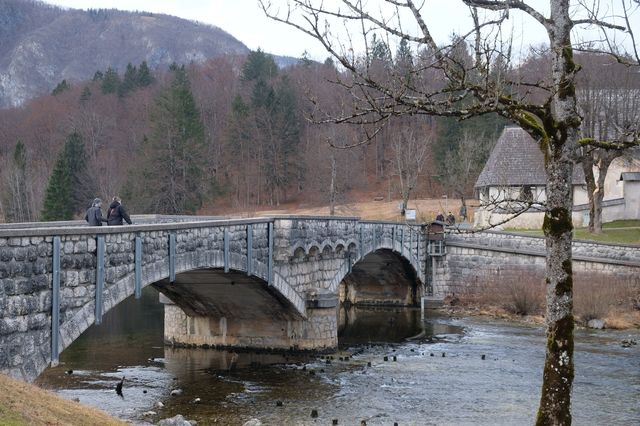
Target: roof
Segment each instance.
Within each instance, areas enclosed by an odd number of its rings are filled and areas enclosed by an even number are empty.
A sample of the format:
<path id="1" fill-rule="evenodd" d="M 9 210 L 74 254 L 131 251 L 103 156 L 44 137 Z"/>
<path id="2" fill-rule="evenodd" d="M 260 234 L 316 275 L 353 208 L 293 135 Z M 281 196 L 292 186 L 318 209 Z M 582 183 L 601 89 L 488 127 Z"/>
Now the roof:
<path id="1" fill-rule="evenodd" d="M 621 172 L 620 180 L 627 181 L 640 181 L 640 172 L 623 172 L 622 174 Z"/>
<path id="2" fill-rule="evenodd" d="M 528 185 L 543 186 L 547 184 L 547 179 L 544 164 L 544 156 L 537 142 L 525 131 L 521 127 L 507 125 L 500 136 L 475 184 L 475 188 L 479 188 L 491 186 L 521 186 Z M 574 167 L 573 185 L 586 183 L 581 167 Z"/>

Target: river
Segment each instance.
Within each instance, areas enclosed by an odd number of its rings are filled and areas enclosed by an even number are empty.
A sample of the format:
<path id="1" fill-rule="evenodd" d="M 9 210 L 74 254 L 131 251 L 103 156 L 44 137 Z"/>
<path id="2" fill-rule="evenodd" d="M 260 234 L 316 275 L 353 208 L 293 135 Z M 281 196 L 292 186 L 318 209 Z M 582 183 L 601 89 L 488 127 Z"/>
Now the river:
<path id="1" fill-rule="evenodd" d="M 320 356 L 273 354 L 194 349 L 174 349 L 163 346 L 163 315 L 156 291 L 148 287 L 140 300 L 128 299 L 105 315 L 102 326 L 93 326 L 60 355 L 60 366 L 47 369 L 35 383 L 66 398 L 97 407 L 123 420 L 143 424 L 180 414 L 203 425 L 240 425 L 254 417 L 267 425 L 358 425 L 363 420 L 369 425 L 526 425 L 534 423 L 540 392 L 545 340 L 543 327 L 475 318 L 449 318 L 433 312 L 422 322 L 418 309 L 353 308 L 341 311 L 340 348 L 336 353 Z M 624 348 L 619 343 L 624 339 L 640 340 L 639 331 L 600 331 L 578 330 L 576 334 L 575 375 L 572 412 L 575 425 L 640 425 L 640 345 Z M 122 398 L 115 393 L 115 386 L 124 377 Z"/>

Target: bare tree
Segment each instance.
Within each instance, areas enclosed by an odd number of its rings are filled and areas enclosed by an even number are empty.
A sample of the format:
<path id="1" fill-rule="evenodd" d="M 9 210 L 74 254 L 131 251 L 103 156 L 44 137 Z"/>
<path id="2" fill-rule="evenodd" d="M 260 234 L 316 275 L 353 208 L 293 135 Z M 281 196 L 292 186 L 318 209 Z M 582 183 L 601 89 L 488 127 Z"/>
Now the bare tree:
<path id="1" fill-rule="evenodd" d="M 319 0 L 290 0 L 285 10 L 278 10 L 266 0 L 259 0 L 266 14 L 276 20 L 292 26 L 318 40 L 348 73 L 349 77 L 337 82 L 352 95 L 354 106 L 339 117 L 325 117 L 325 121 L 358 124 L 366 123 L 375 127 L 362 143 L 367 143 L 393 116 L 421 114 L 468 118 L 494 112 L 519 125 L 537 140 L 544 154 L 547 177 L 547 201 L 543 228 L 546 239 L 546 267 L 547 301 L 546 312 L 547 342 L 541 397 L 537 420 L 540 425 L 570 424 L 571 420 L 570 400 L 574 374 L 572 238 L 572 174 L 581 121 L 577 108 L 575 79 L 579 69 L 573 58 L 574 49 L 592 46 L 619 56 L 624 46 L 614 43 L 613 32 L 631 34 L 629 15 L 640 6 L 638 0 L 619 0 L 620 13 L 628 19 L 617 20 L 608 8 L 599 8 L 598 1 L 571 3 L 567 0 L 550 0 L 548 14 L 521 0 L 461 0 L 468 8 L 471 19 L 468 31 L 459 35 L 447 46 L 438 45 L 426 17 L 430 9 L 427 3 L 410 0 L 383 0 L 377 1 L 345 0 L 330 3 Z M 527 31 L 543 30 L 546 34 L 551 65 L 543 80 L 530 81 L 508 72 L 514 56 L 506 25 L 510 16 L 520 14 L 538 27 Z M 412 79 L 397 75 L 393 69 L 370 71 L 372 53 L 366 42 L 372 32 L 384 35 L 392 41 L 406 40 L 421 52 L 410 72 Z M 572 38 L 572 32 L 586 26 L 600 30 L 595 40 L 582 40 L 577 46 Z M 631 55 L 629 61 L 639 59 L 635 44 Z M 358 30 L 345 36 L 341 29 L 345 28 Z M 357 36 L 362 44 L 353 44 Z M 583 34 L 585 38 L 598 31 Z"/>
<path id="2" fill-rule="evenodd" d="M 584 55 L 580 58 L 584 69 L 579 81 L 578 104 L 583 119 L 581 128 L 583 137 L 578 148 L 578 155 L 585 177 L 589 202 L 589 232 L 598 234 L 602 232 L 602 205 L 605 195 L 605 181 L 610 165 L 615 159 L 626 155 L 638 145 L 637 135 L 640 118 L 640 79 L 636 69 L 618 63 L 608 56 L 598 55 Z"/>
<path id="3" fill-rule="evenodd" d="M 466 213 L 467 210 L 465 198 L 469 187 L 473 185 L 473 180 L 477 177 L 485 162 L 491 146 L 487 137 L 483 134 L 476 134 L 472 135 L 469 130 L 465 130 L 463 133 L 456 150 L 447 152 L 445 172 L 442 178 L 442 180 L 447 189 L 452 192 L 461 199 L 462 207 Z"/>
<path id="4" fill-rule="evenodd" d="M 407 126 L 401 129 L 394 137 L 392 141 L 394 158 L 400 186 L 400 193 L 402 201 L 401 211 L 403 216 L 407 208 L 409 198 L 411 193 L 416 186 L 427 156 L 431 143 L 431 135 L 427 132 L 423 132 L 419 135 L 416 135 L 416 129 Z"/>

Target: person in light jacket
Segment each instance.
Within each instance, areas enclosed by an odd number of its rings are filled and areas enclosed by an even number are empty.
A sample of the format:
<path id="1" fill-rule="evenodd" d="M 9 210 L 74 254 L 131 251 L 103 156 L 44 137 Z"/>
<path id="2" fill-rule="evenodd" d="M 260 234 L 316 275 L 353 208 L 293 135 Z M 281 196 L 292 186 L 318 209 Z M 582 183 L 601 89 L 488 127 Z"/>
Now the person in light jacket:
<path id="1" fill-rule="evenodd" d="M 108 210 L 107 217 L 107 221 L 109 226 L 118 225 L 123 225 L 123 220 L 129 224 L 133 224 L 125 208 L 121 203 L 121 198 L 114 196 Z"/>
<path id="2" fill-rule="evenodd" d="M 102 222 L 107 222 L 107 219 L 102 217 L 101 204 L 102 203 L 100 198 L 94 198 L 92 205 L 87 211 L 85 215 L 85 219 L 89 224 L 91 226 L 102 226 Z"/>

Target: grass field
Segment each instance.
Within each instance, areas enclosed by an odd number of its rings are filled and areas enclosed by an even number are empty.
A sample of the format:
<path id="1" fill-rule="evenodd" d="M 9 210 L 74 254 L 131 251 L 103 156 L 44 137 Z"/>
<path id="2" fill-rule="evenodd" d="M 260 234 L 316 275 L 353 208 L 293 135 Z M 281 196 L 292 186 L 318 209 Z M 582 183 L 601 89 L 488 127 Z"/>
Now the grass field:
<path id="1" fill-rule="evenodd" d="M 585 240 L 616 244 L 625 244 L 640 245 L 640 220 L 621 220 L 603 224 L 603 230 L 602 234 L 593 234 L 589 233 L 588 228 L 576 228 L 574 231 L 574 238 L 580 240 Z M 530 235 L 543 236 L 542 230 L 529 230 L 507 229 L 507 231 L 530 234 Z"/>

